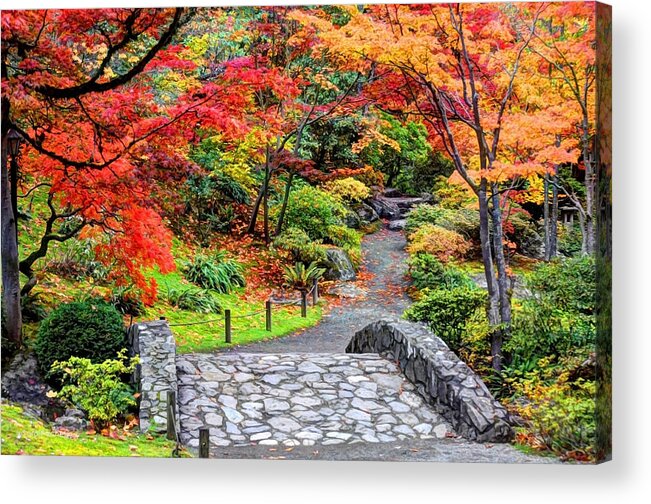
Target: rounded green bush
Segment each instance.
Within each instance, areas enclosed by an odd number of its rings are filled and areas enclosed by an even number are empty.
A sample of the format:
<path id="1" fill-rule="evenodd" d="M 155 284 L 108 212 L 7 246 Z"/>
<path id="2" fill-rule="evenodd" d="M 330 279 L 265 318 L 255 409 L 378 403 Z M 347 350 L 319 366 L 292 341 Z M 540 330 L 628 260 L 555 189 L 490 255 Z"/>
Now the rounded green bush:
<path id="1" fill-rule="evenodd" d="M 115 357 L 127 344 L 125 328 L 120 313 L 112 306 L 104 302 L 92 301 L 85 302 L 74 302 L 62 305 L 55 310 L 41 323 L 34 346 L 34 350 L 43 374 L 48 376 L 53 362 L 68 360 L 71 356 L 87 358 L 96 363 L 102 362 Z"/>

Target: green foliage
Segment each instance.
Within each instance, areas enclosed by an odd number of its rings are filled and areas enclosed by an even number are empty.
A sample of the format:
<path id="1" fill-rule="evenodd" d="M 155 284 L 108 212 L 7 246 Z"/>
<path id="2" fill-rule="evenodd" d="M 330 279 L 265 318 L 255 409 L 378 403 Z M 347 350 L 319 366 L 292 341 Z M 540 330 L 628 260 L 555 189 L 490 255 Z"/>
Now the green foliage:
<path id="1" fill-rule="evenodd" d="M 358 203 L 370 197 L 371 193 L 370 189 L 362 182 L 351 177 L 341 179 L 337 179 L 330 181 L 323 185 L 323 189 L 330 194 L 334 196 L 341 201 L 348 204 L 354 203 Z"/>
<path id="2" fill-rule="evenodd" d="M 527 278 L 527 286 L 537 292 L 540 296 L 544 296 L 544 302 L 563 308 L 567 311 L 573 311 L 589 315 L 594 314 L 596 283 L 596 271 L 594 258 L 587 256 L 555 261 L 540 264 Z"/>
<path id="3" fill-rule="evenodd" d="M 514 311 L 512 336 L 503 348 L 510 356 L 510 366 L 527 371 L 535 368 L 541 357 L 567 355 L 593 345 L 595 340 L 595 320 L 594 316 L 595 290 L 595 267 L 593 258 L 584 257 L 546 263 L 540 265 L 527 277 L 527 287 L 533 292 L 533 297 L 523 300 L 521 307 Z"/>
<path id="4" fill-rule="evenodd" d="M 417 206 L 408 213 L 405 231 L 407 235 L 414 233 L 417 229 L 426 224 L 430 224 L 435 225 L 443 213 L 443 209 L 437 206 L 426 204 Z"/>
<path id="5" fill-rule="evenodd" d="M 89 419 L 99 428 L 108 425 L 127 413 L 130 407 L 135 406 L 136 402 L 132 388 L 121 380 L 121 376 L 133 373 L 139 361 L 138 357 L 131 358 L 127 365 L 126 349 L 118 352 L 117 359 L 108 359 L 98 363 L 93 363 L 90 359 L 71 356 L 67 361 L 55 361 L 50 369 L 53 375 L 62 375 L 63 386 L 57 395 L 68 400 L 87 413 Z"/>
<path id="6" fill-rule="evenodd" d="M 283 267 L 283 274 L 286 285 L 300 291 L 307 291 L 312 287 L 314 280 L 317 280 L 322 277 L 326 270 L 323 268 L 318 267 L 317 263 L 312 263 L 307 266 L 299 262 L 292 267 L 286 266 Z"/>
<path id="7" fill-rule="evenodd" d="M 328 227 L 327 232 L 328 241 L 337 246 L 349 251 L 360 247 L 362 236 L 359 232 L 342 225 L 334 225 Z"/>
<path id="8" fill-rule="evenodd" d="M 63 361 L 73 357 L 87 358 L 96 363 L 112 358 L 126 345 L 126 334 L 121 314 L 112 306 L 103 301 L 75 302 L 61 305 L 50 314 L 40 325 L 34 345 L 34 350 L 42 372 L 48 374 L 52 365 L 56 361 Z"/>
<path id="9" fill-rule="evenodd" d="M 556 380 L 550 380 L 545 376 L 546 372 L 538 370 L 527 374 L 525 378 L 514 385 L 518 395 L 525 398 L 516 405 L 515 410 L 526 422 L 526 426 L 520 429 L 519 435 L 528 443 L 540 448 L 545 448 L 562 457 L 588 461 L 596 455 L 594 448 L 596 427 L 595 416 L 595 382 L 581 379 L 571 383 L 567 381 L 567 373 L 562 373 Z M 544 361 L 536 366 L 542 370 L 548 368 L 550 362 Z"/>
<path id="10" fill-rule="evenodd" d="M 567 228 L 565 225 L 558 225 L 557 242 L 558 252 L 568 257 L 580 254 L 582 246 L 582 235 L 580 227 L 576 225 Z"/>
<path id="11" fill-rule="evenodd" d="M 312 241 L 304 230 L 294 227 L 289 227 L 284 230 L 282 234 L 275 238 L 274 242 L 274 246 L 287 251 L 291 254 L 293 262 L 300 262 L 307 264 L 314 262 L 321 264 L 327 260 L 326 249 L 319 241 Z"/>
<path id="12" fill-rule="evenodd" d="M 243 267 L 236 261 L 231 259 L 227 259 L 224 251 L 217 251 L 210 255 L 198 254 L 190 261 L 186 263 L 183 269 L 184 274 L 187 280 L 201 287 L 214 290 L 220 293 L 229 293 L 235 289 L 240 287 L 244 287 L 246 283 L 243 273 Z"/>
<path id="13" fill-rule="evenodd" d="M 145 307 L 138 294 L 130 287 L 118 287 L 111 291 L 108 301 L 121 313 L 124 315 L 129 315 L 135 317 L 142 315 L 145 311 Z"/>
<path id="14" fill-rule="evenodd" d="M 172 306 L 178 307 L 183 310 L 191 311 L 201 313 L 221 313 L 222 308 L 218 300 L 212 294 L 209 290 L 190 288 L 182 289 L 168 288 L 166 292 L 166 296 L 165 300 Z"/>
<path id="15" fill-rule="evenodd" d="M 454 352 L 458 351 L 464 342 L 464 338 L 466 331 L 466 323 L 478 309 L 483 308 L 486 302 L 486 292 L 480 289 L 464 287 L 458 287 L 450 289 L 425 290 L 421 299 L 416 302 L 404 313 L 409 320 L 426 322 L 434 333 L 443 339 Z"/>
<path id="16" fill-rule="evenodd" d="M 45 306 L 41 301 L 39 293 L 34 293 L 32 290 L 29 294 L 21 296 L 21 311 L 23 322 L 39 322 L 47 317 L 47 310 Z"/>
<path id="17" fill-rule="evenodd" d="M 430 153 L 426 162 L 417 163 L 400 171 L 394 184 L 397 189 L 406 194 L 415 196 L 424 193 L 431 193 L 436 186 L 438 180 L 442 177 L 447 178 L 455 170 L 452 162 L 437 152 L 438 153 Z"/>
<path id="18" fill-rule="evenodd" d="M 286 226 L 300 229 L 306 233 L 311 240 L 321 240 L 325 241 L 329 240 L 328 229 L 332 226 L 342 225 L 347 210 L 335 197 L 320 189 L 307 185 L 302 185 L 291 192 L 285 215 Z M 273 207 L 271 213 L 272 217 L 277 217 L 280 210 L 280 205 Z"/>
<path id="19" fill-rule="evenodd" d="M 409 271 L 414 286 L 417 290 L 432 289 L 450 289 L 461 287 L 471 288 L 475 285 L 470 277 L 460 269 L 450 265 L 445 265 L 434 256 L 426 253 L 421 253 L 410 257 L 408 261 Z"/>
<path id="20" fill-rule="evenodd" d="M 52 258 L 47 264 L 47 268 L 61 277 L 79 281 L 90 278 L 98 282 L 104 281 L 107 277 L 109 272 L 108 268 L 96 259 L 95 250 L 95 245 L 90 239 L 70 239 L 60 244 Z"/>
<path id="21" fill-rule="evenodd" d="M 460 209 L 465 207 L 474 201 L 474 196 L 471 196 L 465 187 L 457 183 L 452 183 L 448 181 L 448 177 L 444 176 L 439 176 L 435 181 L 433 193 L 435 200 L 440 207 L 450 209 Z"/>

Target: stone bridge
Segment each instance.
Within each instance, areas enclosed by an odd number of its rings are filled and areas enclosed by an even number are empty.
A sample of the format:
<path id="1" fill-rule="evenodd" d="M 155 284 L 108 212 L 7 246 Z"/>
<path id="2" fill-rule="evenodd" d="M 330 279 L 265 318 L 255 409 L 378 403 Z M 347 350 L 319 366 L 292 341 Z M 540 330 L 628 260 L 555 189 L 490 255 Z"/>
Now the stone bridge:
<path id="1" fill-rule="evenodd" d="M 307 447 L 323 449 L 335 444 L 340 449 L 350 445 L 394 443 L 418 443 L 426 445 L 463 438 L 468 441 L 490 443 L 507 441 L 512 435 L 506 410 L 495 400 L 480 379 L 438 338 L 423 325 L 399 320 L 382 320 L 369 325 L 354 335 L 344 354 L 296 353 L 282 354 L 227 353 L 217 354 L 176 354 L 173 336 L 166 321 L 135 324 L 130 331 L 131 347 L 142 357 L 136 379 L 140 385 L 140 421 L 142 430 L 167 431 L 167 390 L 175 391 L 177 400 L 174 406 L 179 440 L 191 449 L 198 449 L 199 428 L 209 428 L 212 455 L 217 457 L 227 449 L 238 450 L 247 447 L 277 447 L 284 450 Z"/>

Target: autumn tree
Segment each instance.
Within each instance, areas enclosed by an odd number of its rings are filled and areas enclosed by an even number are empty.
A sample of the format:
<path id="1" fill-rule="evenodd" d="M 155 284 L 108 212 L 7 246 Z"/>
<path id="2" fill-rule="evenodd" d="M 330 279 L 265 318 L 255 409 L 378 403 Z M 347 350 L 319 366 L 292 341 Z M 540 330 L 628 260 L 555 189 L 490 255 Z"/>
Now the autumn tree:
<path id="1" fill-rule="evenodd" d="M 502 366 L 502 342 L 510 334 L 511 315 L 510 288 L 503 242 L 503 215 L 501 194 L 510 181 L 534 171 L 545 172 L 550 164 L 567 161 L 572 155 L 567 148 L 536 137 L 528 149 L 521 148 L 527 139 L 520 129 L 524 123 L 537 125 L 538 131 L 544 131 L 543 124 L 549 124 L 550 116 L 543 107 L 533 107 L 526 101 L 536 83 L 522 76 L 523 59 L 529 56 L 540 18 L 547 5 L 526 3 L 501 5 L 477 4 L 400 6 L 371 6 L 361 13 L 355 8 L 349 8 L 350 22 L 339 28 L 324 17 L 302 16 L 301 21 L 317 27 L 323 44 L 329 47 L 334 57 L 347 61 L 352 67 L 366 69 L 373 64 L 391 73 L 384 85 L 391 84 L 390 108 L 401 108 L 408 114 L 417 116 L 427 125 L 434 143 L 445 151 L 453 162 L 457 173 L 476 195 L 480 218 L 481 251 L 489 297 L 488 318 L 493 328 L 491 339 L 492 365 L 498 371 Z"/>
<path id="2" fill-rule="evenodd" d="M 19 270 L 27 279 L 22 291 L 26 295 L 36 283 L 35 262 L 45 257 L 51 244 L 84 235 L 97 237 L 96 253 L 99 259 L 112 265 L 112 275 L 117 284 L 132 280 L 150 297 L 155 294 L 155 284 L 145 279 L 141 268 L 156 265 L 167 271 L 174 266 L 169 249 L 170 235 L 148 201 L 148 190 L 139 174 L 146 142 L 170 134 L 176 123 L 191 116 L 210 96 L 210 90 L 199 99 L 191 95 L 169 107 L 156 98 L 151 86 L 151 73 L 169 68 L 185 69 L 190 65 L 169 48 L 173 38 L 191 12 L 179 9 L 131 9 L 2 11 L 2 146 L 3 209 L 6 201 L 17 197 L 9 191 L 5 147 L 9 130 L 17 131 L 25 141 L 21 156 L 21 190 L 25 193 L 43 187 L 47 190 L 48 218 L 36 249 L 19 262 L 17 242 L 3 239 L 3 332 L 14 341 L 20 342 L 21 332 Z M 16 215 L 2 211 L 2 238 L 16 236 Z"/>

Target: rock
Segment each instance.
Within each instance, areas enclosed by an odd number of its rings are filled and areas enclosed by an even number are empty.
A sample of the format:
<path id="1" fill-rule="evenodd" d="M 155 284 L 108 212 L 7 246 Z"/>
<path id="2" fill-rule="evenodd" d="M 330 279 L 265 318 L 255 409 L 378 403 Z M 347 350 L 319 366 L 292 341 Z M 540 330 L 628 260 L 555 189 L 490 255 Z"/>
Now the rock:
<path id="1" fill-rule="evenodd" d="M 524 255 L 536 259 L 544 259 L 545 247 L 543 238 L 535 231 L 529 230 L 522 238 L 520 244 L 520 252 Z"/>
<path id="2" fill-rule="evenodd" d="M 325 280 L 337 280 L 350 281 L 356 279 L 356 274 L 351 260 L 347 253 L 342 249 L 335 247 L 331 247 L 326 250 L 327 260 L 327 269 L 324 275 Z"/>
<path id="3" fill-rule="evenodd" d="M 69 409 L 66 410 L 66 414 L 57 418 L 54 423 L 54 430 L 81 431 L 86 430 L 90 424 L 84 417 L 84 413 L 78 410 Z"/>
<path id="4" fill-rule="evenodd" d="M 392 221 L 388 224 L 388 229 L 394 231 L 399 231 L 404 230 L 404 229 L 406 225 L 406 219 L 400 219 Z"/>
<path id="5" fill-rule="evenodd" d="M 359 214 L 353 211 L 349 211 L 344 217 L 344 224 L 348 227 L 354 229 L 359 229 L 362 225 L 362 220 L 359 215 Z"/>
<path id="6" fill-rule="evenodd" d="M 396 203 L 387 198 L 383 196 L 378 196 L 370 201 L 370 205 L 380 218 L 384 218 L 390 220 L 395 220 L 400 218 L 401 216 L 400 208 L 396 204 Z"/>
<path id="7" fill-rule="evenodd" d="M 364 203 L 359 203 L 354 209 L 362 225 L 366 225 L 376 221 L 380 218 L 377 213 L 373 207 L 369 205 Z"/>

